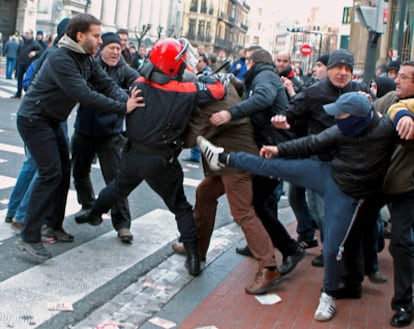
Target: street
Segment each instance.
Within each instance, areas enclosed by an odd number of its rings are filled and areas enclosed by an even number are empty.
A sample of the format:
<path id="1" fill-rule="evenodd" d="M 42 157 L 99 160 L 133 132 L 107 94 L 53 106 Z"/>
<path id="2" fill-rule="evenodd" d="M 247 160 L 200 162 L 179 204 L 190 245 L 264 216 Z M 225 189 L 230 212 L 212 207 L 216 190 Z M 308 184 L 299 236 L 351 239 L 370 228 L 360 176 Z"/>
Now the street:
<path id="1" fill-rule="evenodd" d="M 144 183 L 131 193 L 129 200 L 133 221 L 131 229 L 135 237 L 134 243 L 130 245 L 121 244 L 113 229 L 108 215 L 101 226 L 77 225 L 72 215 L 81 208 L 76 200 L 76 193 L 72 185 L 69 192 L 64 225 L 65 229 L 76 237 L 74 243 L 58 243 L 45 245 L 53 255 L 52 259 L 42 264 L 32 261 L 27 254 L 18 250 L 14 245 L 17 236 L 4 221 L 9 198 L 25 157 L 22 141 L 16 129 L 16 112 L 20 103 L 19 99 L 10 99 L 16 88 L 16 80 L 5 80 L 3 75 L 0 79 L 0 253 L 1 270 L 0 275 L 0 303 L 3 307 L 0 311 L 0 328 L 87 328 L 94 328 L 106 321 L 105 317 L 119 309 L 119 305 L 110 304 L 113 297 L 121 298 L 127 289 L 130 303 L 132 294 L 140 299 L 140 309 L 135 302 L 133 309 L 125 313 L 129 317 L 134 319 L 129 323 L 135 327 L 147 319 L 173 296 L 178 290 L 192 279 L 188 274 L 184 266 L 184 257 L 172 254 L 171 243 L 177 239 L 178 233 L 173 215 L 167 209 L 160 198 Z M 225 198 L 221 199 L 217 216 L 215 239 L 212 243 L 209 262 L 230 246 L 239 241 L 242 236 L 238 227 L 233 224 Z M 185 179 L 185 191 L 190 202 L 194 203 L 195 188 L 203 176 L 201 165 L 182 162 Z M 92 179 L 96 195 L 104 185 L 98 164 L 93 166 Z M 162 285 L 163 297 L 158 296 L 152 302 L 153 294 L 144 298 L 150 287 L 157 290 Z M 69 118 L 69 129 L 72 129 L 75 112 Z M 128 302 L 124 301 L 123 305 L 124 309 Z M 182 156 L 189 151 L 184 149 Z M 105 311 L 97 309 L 102 306 Z M 120 318 L 119 313 L 115 320 Z"/>

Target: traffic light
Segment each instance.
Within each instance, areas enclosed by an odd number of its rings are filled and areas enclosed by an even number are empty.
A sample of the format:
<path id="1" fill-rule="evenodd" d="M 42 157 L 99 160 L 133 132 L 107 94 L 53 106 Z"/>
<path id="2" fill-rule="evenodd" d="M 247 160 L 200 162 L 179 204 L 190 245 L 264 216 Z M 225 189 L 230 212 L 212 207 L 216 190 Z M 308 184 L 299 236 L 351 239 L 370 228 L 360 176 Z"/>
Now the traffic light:
<path id="1" fill-rule="evenodd" d="M 385 22 L 386 22 L 387 9 L 388 5 L 384 3 L 384 0 L 378 0 L 374 3 L 370 3 L 376 7 L 368 6 L 363 6 L 357 5 L 356 10 L 357 16 L 361 24 L 370 31 L 380 34 L 384 34 L 386 26 Z"/>

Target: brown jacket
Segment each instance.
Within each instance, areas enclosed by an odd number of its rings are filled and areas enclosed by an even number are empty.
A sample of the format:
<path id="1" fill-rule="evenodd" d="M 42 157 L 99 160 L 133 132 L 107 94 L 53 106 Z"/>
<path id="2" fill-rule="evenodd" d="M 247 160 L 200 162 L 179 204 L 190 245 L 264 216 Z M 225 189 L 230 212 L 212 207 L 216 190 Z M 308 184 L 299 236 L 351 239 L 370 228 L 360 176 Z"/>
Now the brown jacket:
<path id="1" fill-rule="evenodd" d="M 254 154 L 258 154 L 258 149 L 256 145 L 252 126 L 249 119 L 245 118 L 238 120 L 231 121 L 224 125 L 216 127 L 212 125 L 209 120 L 211 115 L 216 112 L 227 109 L 241 101 L 240 98 L 234 86 L 231 83 L 226 97 L 222 100 L 202 107 L 199 112 L 193 115 L 188 126 L 185 137 L 185 147 L 192 147 L 196 145 L 196 139 L 198 135 L 202 135 L 216 145 L 224 148 L 226 152 L 233 151 L 241 151 Z M 218 175 L 222 175 L 241 171 L 236 169 L 227 167 L 219 171 L 214 171 L 210 170 L 203 157 L 203 167 L 205 176 Z"/>

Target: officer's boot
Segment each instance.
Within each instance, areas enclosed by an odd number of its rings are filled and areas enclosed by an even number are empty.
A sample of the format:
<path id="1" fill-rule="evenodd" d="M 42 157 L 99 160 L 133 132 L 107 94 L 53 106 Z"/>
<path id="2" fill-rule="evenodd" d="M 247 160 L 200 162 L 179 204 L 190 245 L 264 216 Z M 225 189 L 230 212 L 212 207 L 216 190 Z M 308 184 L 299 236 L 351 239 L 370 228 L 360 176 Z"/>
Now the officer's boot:
<path id="1" fill-rule="evenodd" d="M 188 242 L 183 242 L 184 246 L 186 250 L 186 266 L 188 269 L 189 274 L 193 276 L 198 276 L 200 273 L 200 262 L 198 250 L 197 242 L 195 239 L 194 241 Z"/>

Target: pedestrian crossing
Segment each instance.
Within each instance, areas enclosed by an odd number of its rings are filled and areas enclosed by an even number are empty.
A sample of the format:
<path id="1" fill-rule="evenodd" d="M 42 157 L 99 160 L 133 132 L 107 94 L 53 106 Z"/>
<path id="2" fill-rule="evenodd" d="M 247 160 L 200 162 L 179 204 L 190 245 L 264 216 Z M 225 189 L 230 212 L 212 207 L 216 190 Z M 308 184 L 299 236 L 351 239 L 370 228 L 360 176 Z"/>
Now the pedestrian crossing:
<path id="1" fill-rule="evenodd" d="M 1 77 L 0 82 L 0 98 L 9 98 L 16 94 L 17 87 L 17 80 L 11 79 L 13 80 L 8 80 L 3 77 Z"/>
<path id="2" fill-rule="evenodd" d="M 11 254 L 14 262 L 26 264 L 24 269 L 0 281 L 0 328 L 61 328 L 80 322 L 75 328 L 94 328 L 108 319 L 109 307 L 112 322 L 128 317 L 131 313 L 130 308 L 127 313 L 113 307 L 124 307 L 111 304 L 111 299 L 121 292 L 128 294 L 146 295 L 150 285 L 154 290 L 163 289 L 162 298 L 147 295 L 149 302 L 138 306 L 130 306 L 133 311 L 139 313 L 143 321 L 154 313 L 153 304 L 158 302 L 160 307 L 191 279 L 184 266 L 184 257 L 172 254 L 171 243 L 177 239 L 178 234 L 174 215 L 166 209 L 153 209 L 132 220 L 131 231 L 135 237 L 133 245 L 121 244 L 112 228 L 82 243 L 46 245 L 55 257 L 43 263 L 36 263 L 27 254 L 16 249 L 14 245 L 16 234 L 4 220 L 7 210 L 3 208 L 0 212 L 0 247 L 10 246 L 7 252 Z M 242 231 L 234 224 L 231 229 L 225 227 L 220 229 L 212 241 L 209 261 L 213 260 L 230 245 L 240 240 Z M 22 147 L 0 143 L 0 159 L 5 163 L 9 153 L 21 155 L 24 161 L 24 151 Z M 65 216 L 69 217 L 79 210 L 75 190 L 69 191 Z M 10 177 L 2 173 L 0 177 L 0 190 L 11 189 L 16 181 L 16 177 Z M 200 181 L 196 179 L 185 177 L 184 184 L 189 187 L 196 187 Z M 119 286 L 115 293 L 107 294 L 108 286 Z M 86 230 L 95 230 L 95 227 L 86 225 Z M 110 227 L 109 221 L 105 220 L 103 226 Z M 93 167 L 99 170 L 99 163 Z M 131 324 L 137 325 L 134 319 Z"/>

